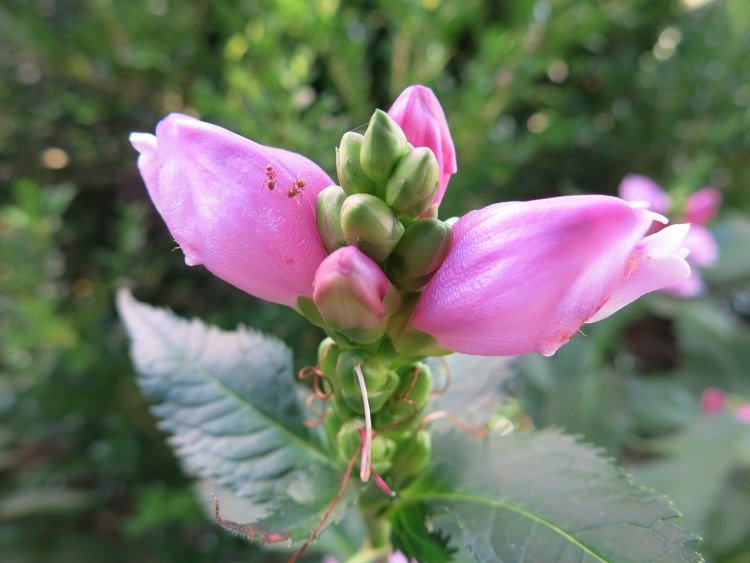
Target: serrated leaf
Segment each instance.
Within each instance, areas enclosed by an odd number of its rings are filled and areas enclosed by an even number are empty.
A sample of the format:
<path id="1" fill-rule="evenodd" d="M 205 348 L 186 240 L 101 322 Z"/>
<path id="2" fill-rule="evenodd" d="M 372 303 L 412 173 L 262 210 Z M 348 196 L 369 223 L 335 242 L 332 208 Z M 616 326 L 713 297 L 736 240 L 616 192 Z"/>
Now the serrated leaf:
<path id="1" fill-rule="evenodd" d="M 258 510 L 247 518 L 264 518 L 235 531 L 258 541 L 303 540 L 313 530 L 340 487 L 342 471 L 316 444 L 303 425 L 292 373 L 291 353 L 282 342 L 242 327 L 230 332 L 207 326 L 197 320 L 185 321 L 169 311 L 138 303 L 128 291 L 118 293 L 118 308 L 131 339 L 131 351 L 143 392 L 156 403 L 152 410 L 170 436 L 170 442 L 190 473 L 205 479 L 213 479 L 218 487 L 231 489 L 238 497 L 250 499 Z M 327 523 L 332 524 L 343 514 L 353 495 L 349 491 L 340 501 Z"/>
<path id="2" fill-rule="evenodd" d="M 464 544 L 475 561 L 700 561 L 701 557 L 686 544 L 696 539 L 667 521 L 679 515 L 665 498 L 632 484 L 622 471 L 600 457 L 597 451 L 555 431 L 536 433 L 520 433 L 501 438 L 493 436 L 485 440 L 471 440 L 456 432 L 437 435 L 433 445 L 433 463 L 430 474 L 401 494 L 396 505 L 418 503 L 428 507 L 433 528 L 451 533 L 451 544 Z"/>
<path id="3" fill-rule="evenodd" d="M 657 443 L 658 451 L 664 454 L 664 458 L 635 465 L 629 468 L 638 483 L 658 490 L 666 494 L 685 515 L 685 524 L 701 535 L 708 534 L 714 520 L 713 511 L 720 507 L 722 489 L 728 484 L 733 471 L 747 463 L 747 457 L 750 452 L 750 428 L 726 413 L 712 416 L 700 415 L 679 433 Z M 744 521 L 745 530 L 750 532 L 750 521 Z"/>
<path id="4" fill-rule="evenodd" d="M 450 561 L 455 550 L 448 545 L 449 538 L 437 532 L 428 530 L 426 523 L 427 517 L 424 506 L 413 504 L 400 506 L 389 514 L 389 518 L 392 524 L 392 534 L 391 538 L 394 549 L 398 550 L 408 557 L 432 563 L 444 563 Z"/>

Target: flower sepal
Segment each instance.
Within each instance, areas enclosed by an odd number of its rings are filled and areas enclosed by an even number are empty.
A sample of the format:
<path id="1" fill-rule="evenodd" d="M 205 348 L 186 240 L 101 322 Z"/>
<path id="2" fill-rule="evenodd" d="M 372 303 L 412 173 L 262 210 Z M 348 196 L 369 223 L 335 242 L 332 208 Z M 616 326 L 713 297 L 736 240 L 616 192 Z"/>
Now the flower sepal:
<path id="1" fill-rule="evenodd" d="M 437 160 L 432 150 L 426 147 L 419 147 L 411 150 L 398 161 L 388 181 L 385 196 L 385 201 L 394 211 L 397 216 L 412 219 L 419 216 L 430 208 L 436 196 L 439 186 L 439 170 Z"/>
<path id="2" fill-rule="evenodd" d="M 358 133 L 349 131 L 343 135 L 339 146 L 336 150 L 336 167 L 340 183 L 347 195 L 351 195 L 355 193 L 361 193 L 376 194 L 376 186 L 366 173 L 362 167 L 360 159 L 362 144 L 364 140 L 364 136 Z"/>
<path id="3" fill-rule="evenodd" d="M 380 198 L 367 194 L 353 194 L 344 201 L 341 211 L 341 225 L 347 243 L 356 246 L 368 256 L 377 262 L 381 262 L 388 257 L 399 241 L 404 231 L 404 227 L 391 210 Z"/>
<path id="4" fill-rule="evenodd" d="M 340 248 L 347 245 L 341 225 L 341 211 L 346 195 L 341 186 L 333 185 L 326 188 L 319 193 L 316 202 L 316 219 L 317 229 L 327 253 L 331 253 Z"/>
<path id="5" fill-rule="evenodd" d="M 442 263 L 450 250 L 452 239 L 452 228 L 445 222 L 435 219 L 418 219 L 408 224 L 402 236 L 385 265 L 385 271 L 391 281 L 401 290 L 407 292 L 417 292 L 425 286 Z"/>
<path id="6" fill-rule="evenodd" d="M 336 376 L 339 384 L 337 390 L 349 408 L 359 414 L 364 414 L 363 398 L 355 368 L 360 366 L 366 388 L 370 411 L 374 414 L 380 411 L 399 386 L 400 380 L 398 374 L 372 354 L 359 350 L 348 350 L 341 353 L 338 359 L 336 367 Z"/>
<path id="7" fill-rule="evenodd" d="M 363 170 L 373 182 L 376 188 L 376 194 L 382 196 L 385 192 L 386 185 L 396 164 L 402 156 L 408 152 L 409 146 L 406 136 L 400 126 L 382 110 L 376 110 L 370 120 L 362 141 L 360 156 L 360 163 Z"/>

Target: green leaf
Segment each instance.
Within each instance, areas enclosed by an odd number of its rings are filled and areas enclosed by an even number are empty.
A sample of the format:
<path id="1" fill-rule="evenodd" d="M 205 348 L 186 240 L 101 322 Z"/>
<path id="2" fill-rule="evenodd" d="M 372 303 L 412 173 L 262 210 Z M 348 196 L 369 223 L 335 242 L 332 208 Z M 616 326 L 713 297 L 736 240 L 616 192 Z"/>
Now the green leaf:
<path id="1" fill-rule="evenodd" d="M 709 537 L 710 528 L 715 522 L 714 511 L 722 507 L 722 491 L 730 482 L 734 471 L 745 465 L 750 457 L 750 431 L 746 425 L 738 421 L 728 414 L 711 416 L 700 415 L 681 432 L 656 444 L 658 449 L 665 457 L 661 459 L 629 467 L 637 483 L 654 488 L 666 494 L 685 515 L 684 523 L 697 533 Z M 750 520 L 736 522 L 735 525 L 743 525 L 746 532 L 750 532 Z"/>
<path id="2" fill-rule="evenodd" d="M 393 527 L 391 539 L 394 547 L 408 557 L 432 563 L 441 563 L 450 561 L 455 549 L 450 548 L 448 544 L 448 538 L 438 532 L 429 531 L 426 525 L 427 518 L 424 506 L 413 504 L 404 504 L 391 512 L 390 519 Z"/>
<path id="3" fill-rule="evenodd" d="M 132 342 L 132 355 L 144 394 L 157 403 L 152 410 L 160 420 L 162 428 L 171 434 L 170 442 L 190 473 L 215 482 L 218 488 L 230 488 L 238 497 L 250 499 L 257 510 L 248 517 L 262 519 L 251 524 L 241 524 L 217 518 L 224 527 L 258 541 L 304 540 L 316 526 L 340 487 L 342 471 L 318 446 L 303 426 L 292 373 L 291 354 L 282 342 L 241 327 L 232 333 L 207 326 L 196 320 L 186 321 L 165 310 L 138 303 L 128 291 L 118 293 L 118 307 Z M 349 487 L 326 523 L 336 523 L 353 499 Z"/>
<path id="4" fill-rule="evenodd" d="M 416 503 L 427 507 L 431 528 L 451 534 L 451 544 L 465 544 L 465 554 L 478 561 L 698 561 L 702 558 L 686 544 L 696 539 L 667 521 L 678 516 L 677 511 L 662 497 L 632 484 L 622 471 L 600 457 L 597 451 L 555 431 L 513 434 L 506 437 L 492 436 L 485 440 L 474 440 L 454 431 L 436 436 L 433 446 L 433 465 L 429 474 L 401 493 L 394 509 Z"/>

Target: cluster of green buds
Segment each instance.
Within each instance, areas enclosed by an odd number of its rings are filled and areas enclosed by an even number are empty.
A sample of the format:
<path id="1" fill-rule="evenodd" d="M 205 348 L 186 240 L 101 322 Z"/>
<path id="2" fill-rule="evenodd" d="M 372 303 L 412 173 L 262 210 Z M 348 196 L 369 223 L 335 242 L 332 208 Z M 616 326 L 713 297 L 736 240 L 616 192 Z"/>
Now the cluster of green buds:
<path id="1" fill-rule="evenodd" d="M 395 485 L 403 485 L 425 468 L 430 458 L 430 436 L 426 430 L 415 430 L 419 421 L 419 414 L 427 403 L 432 385 L 431 371 L 425 363 L 418 362 L 398 368 L 371 353 L 355 348 L 346 349 L 327 337 L 319 347 L 320 368 L 333 389 L 331 399 L 332 410 L 324 424 L 329 441 L 337 450 L 342 462 L 349 461 L 363 444 L 361 430 L 368 425 L 363 418 L 366 413 L 357 370 L 359 370 L 367 390 L 368 407 L 373 433 L 370 444 L 370 462 L 373 471 L 382 476 L 389 476 Z"/>
<path id="2" fill-rule="evenodd" d="M 420 361 L 425 355 L 440 353 L 429 336 L 413 329 L 409 321 L 419 294 L 446 257 L 452 243 L 452 227 L 436 218 L 433 204 L 439 188 L 439 165 L 431 148 L 411 146 L 400 126 L 383 111 L 375 111 L 364 134 L 347 132 L 337 149 L 337 171 L 340 184 L 325 188 L 317 197 L 317 227 L 329 256 L 317 271 L 312 301 L 299 302 L 301 311 L 330 335 L 320 346 L 319 367 L 333 389 L 325 427 L 329 440 L 343 459 L 350 459 L 360 447 L 367 447 L 372 471 L 400 486 L 422 470 L 429 459 L 430 435 L 418 427 L 420 413 L 427 402 L 432 383 L 430 368 Z M 368 439 L 361 437 L 363 426 L 368 428 Z"/>

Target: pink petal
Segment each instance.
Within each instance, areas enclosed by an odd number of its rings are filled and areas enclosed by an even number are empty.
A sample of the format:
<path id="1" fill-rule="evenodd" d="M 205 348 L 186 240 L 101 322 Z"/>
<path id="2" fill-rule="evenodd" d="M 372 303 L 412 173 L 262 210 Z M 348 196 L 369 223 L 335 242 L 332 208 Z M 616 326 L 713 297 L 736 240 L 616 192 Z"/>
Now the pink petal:
<path id="1" fill-rule="evenodd" d="M 691 298 L 696 297 L 704 293 L 706 288 L 700 273 L 694 268 L 693 268 L 689 277 L 679 282 L 663 287 L 662 291 L 684 298 Z"/>
<path id="2" fill-rule="evenodd" d="M 625 269 L 606 302 L 587 322 L 594 322 L 605 318 L 645 294 L 684 280 L 690 275 L 690 268 L 685 259 L 687 252 L 682 242 L 691 226 L 686 224 L 669 226 L 639 241 L 630 256 Z"/>
<path id="3" fill-rule="evenodd" d="M 663 189 L 655 182 L 649 178 L 641 175 L 629 174 L 622 180 L 618 189 L 619 195 L 622 199 L 632 202 L 647 202 L 651 210 L 660 214 L 667 214 L 671 207 L 671 199 Z"/>
<path id="4" fill-rule="evenodd" d="M 426 147 L 431 149 L 436 156 L 440 171 L 440 179 L 439 190 L 432 205 L 436 206 L 440 204 L 451 176 L 457 171 L 455 150 L 445 115 L 439 102 L 431 89 L 420 85 L 415 85 L 407 88 L 402 92 L 388 112 L 389 116 L 401 126 L 409 142 L 415 147 Z"/>
<path id="5" fill-rule="evenodd" d="M 683 244 L 689 251 L 687 259 L 691 264 L 705 267 L 713 265 L 718 259 L 719 251 L 718 244 L 709 230 L 701 224 L 692 224 Z"/>
<path id="6" fill-rule="evenodd" d="M 722 198 L 718 189 L 710 187 L 705 187 L 690 195 L 686 201 L 683 221 L 691 223 L 705 224 L 711 221 L 717 212 L 721 204 Z"/>
<path id="7" fill-rule="evenodd" d="M 620 199 L 606 196 L 572 196 L 521 203 L 515 202 L 496 204 L 465 215 L 454 226 L 454 238 L 450 253 L 424 291 L 416 307 L 412 322 L 416 328 L 435 337 L 439 346 L 458 352 L 482 355 L 512 355 L 535 352 L 551 355 L 575 333 L 583 322 L 591 318 L 610 297 L 630 262 L 630 257 L 652 220 L 648 211 L 637 209 Z"/>
<path id="8" fill-rule="evenodd" d="M 270 301 L 293 306 L 299 296 L 311 297 L 314 273 L 326 254 L 317 232 L 315 217 L 315 198 L 322 189 L 333 183 L 324 171 L 303 156 L 280 149 L 263 146 L 219 127 L 179 114 L 170 114 L 157 125 L 156 136 L 140 133 L 131 134 L 131 143 L 141 153 L 138 165 L 152 200 L 184 254 L 189 265 L 204 264 L 212 273 L 250 294 Z M 277 186 L 273 192 L 266 187 L 266 168 L 269 164 L 275 170 Z M 305 181 L 305 189 L 294 198 L 287 197 L 287 190 L 299 178 Z"/>

